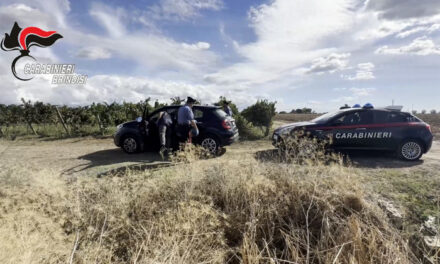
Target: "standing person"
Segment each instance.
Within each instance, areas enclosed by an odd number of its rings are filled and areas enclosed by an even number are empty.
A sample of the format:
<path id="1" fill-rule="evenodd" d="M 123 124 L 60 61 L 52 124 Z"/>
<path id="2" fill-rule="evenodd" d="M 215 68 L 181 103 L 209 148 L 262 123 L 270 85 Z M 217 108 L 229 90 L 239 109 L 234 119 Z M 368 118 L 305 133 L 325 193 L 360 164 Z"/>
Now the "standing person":
<path id="1" fill-rule="evenodd" d="M 178 123 L 177 130 L 180 134 L 182 139 L 190 143 L 192 142 L 192 137 L 196 137 L 199 133 L 195 118 L 193 113 L 192 108 L 196 100 L 190 97 L 188 97 L 185 105 L 180 107 L 178 111 L 178 119 L 177 117 Z"/>
<path id="2" fill-rule="evenodd" d="M 170 115 L 166 112 L 164 111 L 159 113 L 159 116 L 157 121 L 157 125 L 159 130 L 160 144 L 161 144 L 160 151 L 161 156 L 163 157 L 164 153 L 169 150 L 170 140 L 170 129 L 172 124 L 172 120 Z"/>
<path id="3" fill-rule="evenodd" d="M 225 100 L 223 107 L 224 112 L 229 116 L 232 116 L 232 111 L 229 105 L 230 102 L 226 101 Z"/>

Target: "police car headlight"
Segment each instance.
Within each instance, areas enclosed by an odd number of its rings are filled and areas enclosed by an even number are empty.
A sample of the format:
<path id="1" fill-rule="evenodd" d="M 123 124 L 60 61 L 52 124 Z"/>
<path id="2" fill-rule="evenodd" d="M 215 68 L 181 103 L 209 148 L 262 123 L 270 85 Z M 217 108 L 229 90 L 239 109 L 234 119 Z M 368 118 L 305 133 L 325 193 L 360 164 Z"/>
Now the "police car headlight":
<path id="1" fill-rule="evenodd" d="M 123 124 L 121 124 L 117 126 L 116 128 L 117 132 L 119 130 L 123 127 Z"/>

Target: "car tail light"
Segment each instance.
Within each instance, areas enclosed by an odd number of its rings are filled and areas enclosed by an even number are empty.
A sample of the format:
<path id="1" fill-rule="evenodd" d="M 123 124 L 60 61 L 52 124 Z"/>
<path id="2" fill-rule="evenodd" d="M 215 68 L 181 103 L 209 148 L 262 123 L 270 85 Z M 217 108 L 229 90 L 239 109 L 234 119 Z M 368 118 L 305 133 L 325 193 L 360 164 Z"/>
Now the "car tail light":
<path id="1" fill-rule="evenodd" d="M 431 128 L 431 126 L 427 124 L 426 126 L 428 130 L 432 133 Z"/>
<path id="2" fill-rule="evenodd" d="M 225 119 L 225 120 L 222 121 L 222 124 L 223 128 L 227 129 L 228 130 L 232 129 L 231 128 L 231 126 L 230 122 Z"/>

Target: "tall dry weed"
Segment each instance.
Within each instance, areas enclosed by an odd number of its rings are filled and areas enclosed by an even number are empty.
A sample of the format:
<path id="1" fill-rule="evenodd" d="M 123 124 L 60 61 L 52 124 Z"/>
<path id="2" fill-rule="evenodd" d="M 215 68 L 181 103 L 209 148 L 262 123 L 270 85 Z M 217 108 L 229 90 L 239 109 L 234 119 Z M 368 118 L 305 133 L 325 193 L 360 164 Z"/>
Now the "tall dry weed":
<path id="1" fill-rule="evenodd" d="M 0 253 L 1 263 L 17 263 L 21 262 L 48 263 L 66 262 L 83 263 L 409 263 L 413 260 L 406 245 L 377 208 L 364 199 L 362 188 L 358 185 L 356 171 L 336 163 L 316 163 L 260 162 L 250 155 L 239 157 L 227 157 L 205 160 L 194 160 L 161 170 L 138 172 L 129 172 L 121 177 L 88 178 L 82 177 L 72 181 L 55 180 L 56 192 L 51 186 L 53 174 L 48 172 L 14 171 L 8 176 L 0 177 L 2 186 L 8 186 L 1 193 L 1 209 L 6 212 L 0 219 L 0 252 L 7 250 L 8 254 Z M 25 212 L 30 213 L 41 219 L 36 226 L 17 220 L 26 218 Z M 30 176 L 23 182 L 19 175 Z M 38 182 L 33 180 L 38 175 Z"/>

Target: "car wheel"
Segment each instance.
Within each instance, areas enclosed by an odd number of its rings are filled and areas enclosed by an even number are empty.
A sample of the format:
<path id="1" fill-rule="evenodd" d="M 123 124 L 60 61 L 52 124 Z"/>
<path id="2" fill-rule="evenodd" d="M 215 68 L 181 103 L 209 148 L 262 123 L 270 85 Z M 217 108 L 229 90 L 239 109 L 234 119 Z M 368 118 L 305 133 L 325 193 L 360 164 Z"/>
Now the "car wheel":
<path id="1" fill-rule="evenodd" d="M 129 135 L 127 136 L 126 136 L 122 139 L 122 143 L 121 146 L 124 151 L 129 154 L 135 153 L 139 151 L 140 147 L 140 143 L 138 139 L 135 136 Z"/>
<path id="2" fill-rule="evenodd" d="M 287 149 L 287 147 L 285 142 L 281 137 L 276 144 L 276 149 L 277 147 L 280 151 L 285 152 Z"/>
<path id="3" fill-rule="evenodd" d="M 200 144 L 201 146 L 210 152 L 214 154 L 216 153 L 219 147 L 219 145 L 218 140 L 214 137 L 209 135 L 204 137 Z"/>
<path id="4" fill-rule="evenodd" d="M 399 146 L 398 153 L 399 157 L 404 160 L 410 161 L 414 161 L 420 159 L 420 158 L 423 154 L 423 147 L 422 145 L 419 141 L 411 139 L 410 140 L 406 140 Z"/>

